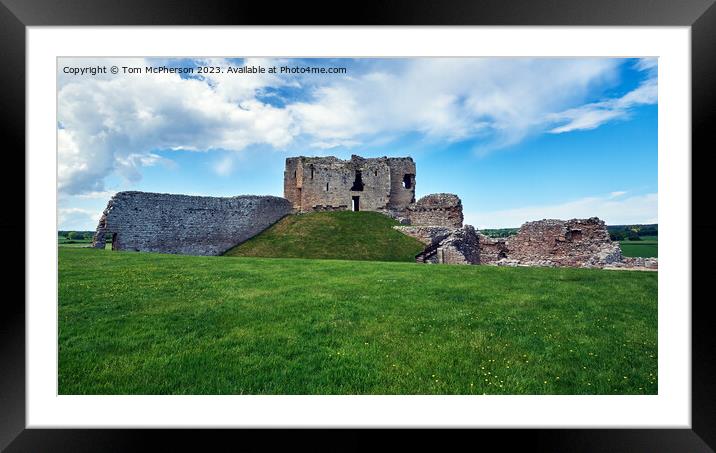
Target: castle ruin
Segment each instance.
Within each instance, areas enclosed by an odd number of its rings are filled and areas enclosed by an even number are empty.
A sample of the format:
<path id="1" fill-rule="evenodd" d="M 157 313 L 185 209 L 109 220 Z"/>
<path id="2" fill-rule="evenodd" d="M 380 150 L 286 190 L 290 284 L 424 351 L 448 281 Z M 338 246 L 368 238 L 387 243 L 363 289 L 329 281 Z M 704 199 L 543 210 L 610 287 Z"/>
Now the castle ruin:
<path id="1" fill-rule="evenodd" d="M 350 160 L 342 160 L 332 156 L 326 157 L 295 157 L 286 159 L 284 178 L 284 197 L 291 202 L 296 212 L 347 210 L 356 211 L 377 211 L 399 218 L 403 216 L 407 207 L 415 201 L 416 166 L 411 157 L 387 158 L 363 158 L 353 154 Z"/>
<path id="2" fill-rule="evenodd" d="M 100 220 L 93 243 L 94 247 L 105 248 L 105 238 L 111 238 L 112 249 L 200 255 L 218 255 L 260 233 L 286 215 L 323 211 L 351 210 L 379 212 L 398 220 L 401 225 L 394 228 L 421 241 L 426 248 L 415 257 L 418 263 L 479 264 L 521 266 L 612 267 L 654 269 L 658 267 L 657 259 L 623 258 L 618 242 L 611 241 L 605 223 L 597 218 L 564 220 L 543 220 L 524 224 L 516 235 L 504 238 L 489 238 L 469 225 L 463 225 L 464 220 L 461 200 L 457 195 L 444 193 L 426 195 L 416 202 L 416 167 L 412 157 L 396 157 L 364 158 L 354 154 L 349 161 L 332 157 L 293 157 L 286 159 L 284 175 L 284 198 L 269 196 L 205 197 L 137 192 L 120 192 L 110 200 Z"/>

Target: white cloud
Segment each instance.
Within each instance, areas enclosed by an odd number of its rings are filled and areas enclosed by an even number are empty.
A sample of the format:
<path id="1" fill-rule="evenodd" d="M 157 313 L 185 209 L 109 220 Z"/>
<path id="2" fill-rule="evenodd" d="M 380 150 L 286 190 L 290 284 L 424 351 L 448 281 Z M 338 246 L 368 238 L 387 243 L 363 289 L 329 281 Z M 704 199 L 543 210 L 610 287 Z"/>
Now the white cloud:
<path id="1" fill-rule="evenodd" d="M 578 130 L 587 130 L 594 129 L 607 122 L 628 117 L 632 108 L 637 106 L 657 103 L 658 97 L 658 84 L 656 76 L 657 59 L 640 59 L 635 66 L 638 69 L 647 72 L 651 75 L 636 88 L 620 97 L 593 103 L 552 114 L 547 116 L 547 122 L 562 124 L 553 128 L 548 132 L 556 134 Z"/>
<path id="2" fill-rule="evenodd" d="M 642 58 L 638 59 L 634 66 L 636 70 L 645 71 L 656 71 L 658 67 L 658 58 L 652 57 Z"/>
<path id="3" fill-rule="evenodd" d="M 139 177 L 139 167 L 157 164 L 161 159 L 154 151 L 160 149 L 187 149 L 204 151 L 218 148 L 240 150 L 254 143 L 266 143 L 277 148 L 285 146 L 293 140 L 296 130 L 287 111 L 261 102 L 254 97 L 256 90 L 276 80 L 250 77 L 212 77 L 210 81 L 195 79 L 183 79 L 175 74 L 157 74 L 121 75 L 114 76 L 86 77 L 73 77 L 62 74 L 59 80 L 58 107 L 60 127 L 58 131 L 59 191 L 72 194 L 103 190 L 103 178 L 115 171 L 131 181 Z M 103 60 L 62 61 L 61 65 L 80 64 L 84 66 L 93 64 L 142 66 L 150 64 L 143 59 L 121 60 Z"/>
<path id="4" fill-rule="evenodd" d="M 96 227 L 102 214 L 103 210 L 97 211 L 89 209 L 72 207 L 68 208 L 58 208 L 58 222 L 59 230 L 79 230 L 81 231 L 94 230 Z"/>
<path id="5" fill-rule="evenodd" d="M 73 194 L 104 191 L 103 178 L 115 172 L 130 182 L 139 180 L 142 167 L 159 164 L 171 165 L 170 159 L 157 154 L 157 150 L 187 150 L 203 152 L 219 149 L 237 151 L 259 143 L 281 150 L 304 143 L 317 150 L 364 145 L 408 133 L 418 133 L 429 141 L 452 141 L 481 138 L 480 153 L 515 144 L 530 135 L 551 128 L 552 132 L 591 128 L 626 115 L 632 106 L 655 101 L 656 83 L 646 84 L 619 99 L 583 105 L 590 95 L 617 82 L 620 60 L 603 58 L 541 59 L 434 58 L 423 59 L 363 60 L 350 70 L 348 76 L 315 77 L 290 77 L 271 74 L 208 74 L 204 77 L 182 78 L 175 74 L 101 75 L 94 77 L 75 77 L 59 72 L 58 117 L 59 192 Z M 146 66 L 151 62 L 141 59 L 61 59 L 60 65 L 87 66 L 91 65 Z M 288 88 L 301 92 L 300 101 L 272 104 L 261 100 L 277 96 L 273 88 Z M 227 157 L 214 162 L 217 174 L 230 174 L 233 165 Z M 245 64 L 268 66 L 280 60 L 250 59 Z M 226 60 L 208 59 L 205 64 L 226 66 Z M 653 67 L 651 60 L 636 63 L 646 71 Z"/>
<path id="6" fill-rule="evenodd" d="M 228 176 L 233 172 L 235 164 L 235 160 L 233 156 L 227 154 L 213 163 L 212 168 L 215 173 L 220 176 Z"/>
<path id="7" fill-rule="evenodd" d="M 617 59 L 446 59 L 397 60 L 360 76 L 339 79 L 326 86 L 316 87 L 311 99 L 288 106 L 302 132 L 315 138 L 315 143 L 322 147 L 335 142 L 363 142 L 372 136 L 402 132 L 420 132 L 430 139 L 454 141 L 483 136 L 488 146 L 493 148 L 517 143 L 529 134 L 543 127 L 544 118 L 548 113 L 583 103 L 591 90 L 616 80 Z"/>
<path id="8" fill-rule="evenodd" d="M 620 198 L 612 195 L 588 197 L 552 205 L 534 206 L 503 210 L 480 212 L 465 213 L 465 223 L 477 226 L 479 228 L 507 228 L 518 227 L 528 221 L 540 220 L 545 218 L 564 219 L 598 217 L 610 225 L 627 224 L 640 224 L 657 223 L 658 196 L 655 192 L 649 194 Z"/>

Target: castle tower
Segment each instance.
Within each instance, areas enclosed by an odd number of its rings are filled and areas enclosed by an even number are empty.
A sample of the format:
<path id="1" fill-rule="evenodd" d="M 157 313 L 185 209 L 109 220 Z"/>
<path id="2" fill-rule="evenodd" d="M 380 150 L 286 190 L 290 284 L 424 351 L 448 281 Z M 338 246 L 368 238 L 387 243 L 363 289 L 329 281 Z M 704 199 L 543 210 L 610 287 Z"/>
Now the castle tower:
<path id="1" fill-rule="evenodd" d="M 287 158 L 284 175 L 284 197 L 290 201 L 297 212 L 306 212 L 332 210 L 377 211 L 392 213 L 404 211 L 410 203 L 415 202 L 415 164 L 411 157 L 395 158 L 364 158 L 353 154 L 350 160 L 342 160 L 332 156 L 326 157 L 307 157 L 303 156 Z"/>

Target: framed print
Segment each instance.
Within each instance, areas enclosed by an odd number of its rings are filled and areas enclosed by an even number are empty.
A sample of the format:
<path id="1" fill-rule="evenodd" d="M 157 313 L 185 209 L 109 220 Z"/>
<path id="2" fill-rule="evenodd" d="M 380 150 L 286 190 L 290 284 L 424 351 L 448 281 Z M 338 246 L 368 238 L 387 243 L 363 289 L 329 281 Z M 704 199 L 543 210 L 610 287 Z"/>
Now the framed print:
<path id="1" fill-rule="evenodd" d="M 24 266 L 9 266 L 24 277 L 24 300 L 8 297 L 3 318 L 2 445 L 7 451 L 127 449 L 147 439 L 185 443 L 192 432 L 156 428 L 482 428 L 461 434 L 498 440 L 514 428 L 515 441 L 559 451 L 586 450 L 712 451 L 714 445 L 713 340 L 701 287 L 710 245 L 692 256 L 692 243 L 714 231 L 697 206 L 708 206 L 711 192 L 702 175 L 713 93 L 716 9 L 711 2 L 591 2 L 537 3 L 458 2 L 438 8 L 424 3 L 386 6 L 340 18 L 316 18 L 296 6 L 270 14 L 260 6 L 168 5 L 22 3 L 2 0 L 2 32 L 6 58 L 2 94 L 8 155 L 25 169 L 23 182 L 7 175 L 6 201 L 17 201 L 18 209 L 6 209 L 3 224 L 10 248 L 24 249 Z M 368 431 L 333 431 L 359 444 Z M 230 440 L 234 432 L 223 429 L 212 441 Z"/>

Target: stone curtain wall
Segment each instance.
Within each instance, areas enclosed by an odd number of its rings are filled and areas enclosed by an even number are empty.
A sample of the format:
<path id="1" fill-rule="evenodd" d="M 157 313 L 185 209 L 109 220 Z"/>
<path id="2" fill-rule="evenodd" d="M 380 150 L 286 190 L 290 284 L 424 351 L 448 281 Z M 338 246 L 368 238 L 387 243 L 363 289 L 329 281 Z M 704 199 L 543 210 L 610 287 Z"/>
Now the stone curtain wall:
<path id="1" fill-rule="evenodd" d="M 350 160 L 342 160 L 332 156 L 326 157 L 295 157 L 286 159 L 284 178 L 284 195 L 298 212 L 305 212 L 335 210 L 353 210 L 353 197 L 359 197 L 359 210 L 384 212 L 404 210 L 407 205 L 414 200 L 415 184 L 415 165 L 411 158 L 372 158 L 368 159 L 353 155 Z M 409 188 L 403 188 L 403 180 L 408 174 Z"/>
<path id="2" fill-rule="evenodd" d="M 103 248 L 105 235 L 114 244 L 112 249 L 195 255 L 218 255 L 259 233 L 292 211 L 291 203 L 284 198 L 267 196 L 207 197 L 139 192 L 118 192 L 109 202 L 100 220 L 92 246 Z"/>
<path id="3" fill-rule="evenodd" d="M 443 226 L 453 228 L 460 228 L 463 224 L 463 216 L 461 200 L 457 195 L 451 194 L 442 193 L 438 194 L 433 194 L 423 197 L 416 203 L 408 206 L 407 213 L 411 225 L 426 226 Z"/>

